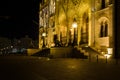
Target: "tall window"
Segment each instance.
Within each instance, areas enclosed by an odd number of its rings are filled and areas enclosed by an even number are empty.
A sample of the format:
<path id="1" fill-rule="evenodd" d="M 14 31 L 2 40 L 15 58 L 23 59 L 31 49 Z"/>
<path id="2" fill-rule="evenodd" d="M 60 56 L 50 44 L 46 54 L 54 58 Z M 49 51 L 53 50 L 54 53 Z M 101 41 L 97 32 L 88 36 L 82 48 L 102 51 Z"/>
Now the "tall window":
<path id="1" fill-rule="evenodd" d="M 102 0 L 101 5 L 101 9 L 105 8 L 105 0 Z"/>
<path id="2" fill-rule="evenodd" d="M 109 23 L 105 22 L 105 35 L 103 36 L 107 37 L 108 35 L 108 24 Z"/>
<path id="3" fill-rule="evenodd" d="M 100 30 L 100 37 L 107 37 L 108 35 L 108 25 L 107 21 L 103 23 L 102 21 L 101 23 L 100 27 L 101 25 Z"/>
<path id="4" fill-rule="evenodd" d="M 55 0 L 51 0 L 50 3 L 50 15 L 55 13 Z"/>
<path id="5" fill-rule="evenodd" d="M 103 22 L 101 22 L 100 29 L 100 37 L 103 37 Z"/>

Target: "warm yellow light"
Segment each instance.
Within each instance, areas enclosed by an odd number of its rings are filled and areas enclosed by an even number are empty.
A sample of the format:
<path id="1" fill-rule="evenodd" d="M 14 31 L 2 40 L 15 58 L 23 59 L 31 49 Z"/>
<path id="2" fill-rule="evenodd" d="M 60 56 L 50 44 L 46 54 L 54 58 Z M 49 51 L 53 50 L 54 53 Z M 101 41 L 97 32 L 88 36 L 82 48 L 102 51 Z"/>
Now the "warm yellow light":
<path id="1" fill-rule="evenodd" d="M 75 21 L 72 25 L 73 28 L 77 28 L 77 23 Z"/>
<path id="2" fill-rule="evenodd" d="M 72 28 L 69 30 L 72 31 Z"/>
<path id="3" fill-rule="evenodd" d="M 51 47 L 54 47 L 56 45 L 53 43 L 51 43 Z"/>
<path id="4" fill-rule="evenodd" d="M 113 50 L 112 48 L 107 48 L 108 54 L 112 54 Z"/>
<path id="5" fill-rule="evenodd" d="M 76 65 L 69 65 L 68 68 L 71 69 L 76 69 Z"/>
<path id="6" fill-rule="evenodd" d="M 87 44 L 85 47 L 89 47 Z"/>
<path id="7" fill-rule="evenodd" d="M 49 59 L 51 58 L 47 58 L 47 61 L 51 60 Z"/>
<path id="8" fill-rule="evenodd" d="M 46 36 L 46 33 L 42 33 L 42 36 Z"/>
<path id="9" fill-rule="evenodd" d="M 108 58 L 112 57 L 111 56 L 110 54 L 105 54 L 104 56 Z"/>

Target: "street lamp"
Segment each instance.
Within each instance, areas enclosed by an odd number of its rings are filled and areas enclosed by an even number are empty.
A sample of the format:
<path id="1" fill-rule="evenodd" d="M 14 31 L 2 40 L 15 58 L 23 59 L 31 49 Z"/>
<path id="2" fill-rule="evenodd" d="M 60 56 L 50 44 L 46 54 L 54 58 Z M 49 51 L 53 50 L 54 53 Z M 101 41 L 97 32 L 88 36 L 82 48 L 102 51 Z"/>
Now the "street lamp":
<path id="1" fill-rule="evenodd" d="M 44 49 L 45 45 L 45 39 L 46 33 L 44 32 L 42 33 L 43 39 L 43 46 L 42 46 Z"/>
<path id="2" fill-rule="evenodd" d="M 77 45 L 77 23 L 75 18 L 74 17 L 74 21 L 72 25 L 72 26 L 74 29 L 74 37 L 73 44 L 74 46 Z"/>

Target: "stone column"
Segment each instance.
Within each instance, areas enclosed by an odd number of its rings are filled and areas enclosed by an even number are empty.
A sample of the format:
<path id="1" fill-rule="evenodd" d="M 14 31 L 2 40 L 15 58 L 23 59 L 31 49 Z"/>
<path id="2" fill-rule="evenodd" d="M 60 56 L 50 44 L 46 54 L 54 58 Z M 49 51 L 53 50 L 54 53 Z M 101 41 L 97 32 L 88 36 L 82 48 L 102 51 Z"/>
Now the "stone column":
<path id="1" fill-rule="evenodd" d="M 78 18 L 77 25 L 78 23 L 77 30 L 77 43 L 79 47 L 80 38 L 81 34 L 80 29 L 81 31 L 80 25 L 81 27 L 81 18 Z"/>
<path id="2" fill-rule="evenodd" d="M 67 35 L 66 33 L 67 40 L 67 44 L 68 46 L 70 36 L 69 33 L 70 28 L 69 27 L 67 22 Z"/>
<path id="3" fill-rule="evenodd" d="M 89 40 L 88 45 L 90 46 L 94 46 L 95 48 L 95 13 L 93 9 L 92 13 L 90 9 L 88 14 L 89 18 L 89 38 L 88 42 Z"/>
<path id="4" fill-rule="evenodd" d="M 47 41 L 48 43 L 48 47 L 51 47 L 51 45 L 53 42 L 53 36 L 54 36 L 53 32 L 53 28 L 49 28 L 48 33 L 48 37 Z"/>
<path id="5" fill-rule="evenodd" d="M 39 49 L 42 49 L 42 47 L 43 41 L 42 43 L 43 39 L 42 41 L 42 34 L 41 36 L 42 32 L 40 28 L 39 29 L 39 44 L 38 42 L 39 46 Z"/>
<path id="6" fill-rule="evenodd" d="M 83 26 L 82 21 L 82 15 L 79 19 L 78 32 L 78 42 L 80 46 L 81 38 L 81 27 Z"/>

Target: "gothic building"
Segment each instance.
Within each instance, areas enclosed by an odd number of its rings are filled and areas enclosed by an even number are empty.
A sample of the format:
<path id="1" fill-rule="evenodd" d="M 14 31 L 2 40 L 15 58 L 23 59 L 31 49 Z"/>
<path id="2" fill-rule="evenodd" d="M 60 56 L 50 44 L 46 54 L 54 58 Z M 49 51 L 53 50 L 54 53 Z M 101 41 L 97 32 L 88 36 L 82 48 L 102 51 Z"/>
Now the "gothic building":
<path id="1" fill-rule="evenodd" d="M 39 22 L 39 48 L 46 47 L 53 47 L 56 40 L 59 41 L 57 42 L 63 45 L 61 46 L 68 46 L 72 45 L 81 46 L 88 46 L 97 50 L 101 52 L 106 52 L 108 48 L 112 48 L 114 51 L 114 21 L 113 23 L 114 15 L 113 17 L 114 11 L 114 0 L 43 0 L 41 4 L 40 2 Z M 76 26 L 72 25 L 76 22 Z"/>

